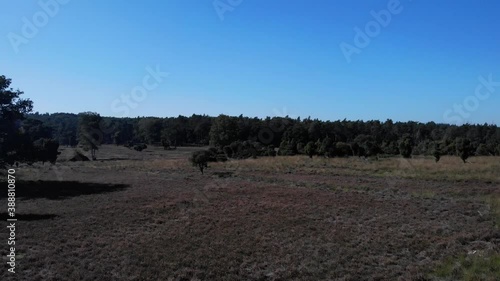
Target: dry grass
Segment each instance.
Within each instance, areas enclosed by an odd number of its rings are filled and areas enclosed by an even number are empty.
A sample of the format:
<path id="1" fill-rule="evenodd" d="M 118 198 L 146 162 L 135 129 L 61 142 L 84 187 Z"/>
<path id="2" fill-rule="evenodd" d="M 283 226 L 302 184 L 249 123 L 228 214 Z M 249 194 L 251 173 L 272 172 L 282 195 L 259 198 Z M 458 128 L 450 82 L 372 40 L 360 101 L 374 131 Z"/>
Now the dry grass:
<path id="1" fill-rule="evenodd" d="M 480 181 L 490 183 L 500 183 L 500 157 L 473 157 L 465 165 L 458 157 L 444 156 L 437 164 L 431 157 L 422 157 L 410 159 L 406 159 L 398 157 L 382 158 L 378 160 L 372 159 L 363 159 L 355 157 L 326 159 L 317 157 L 312 159 L 304 156 L 287 156 L 283 157 L 265 157 L 257 159 L 249 159 L 216 164 L 217 167 L 221 167 L 232 170 L 242 170 L 260 172 L 289 172 L 300 171 L 306 173 L 321 175 L 341 174 L 341 175 L 364 176 L 393 177 L 451 181 Z"/>
<path id="2" fill-rule="evenodd" d="M 500 210 L 498 183 L 498 158 L 472 158 L 471 163 L 463 164 L 458 158 L 445 157 L 437 164 L 427 158 L 406 159 L 394 158 L 364 160 L 355 158 L 267 157 L 210 164 L 204 176 L 188 162 L 187 157 L 195 148 L 180 148 L 174 152 L 152 147 L 142 152 L 106 145 L 98 153 L 99 162 L 62 162 L 54 166 L 46 165 L 22 166 L 16 171 L 20 181 L 42 181 L 26 183 L 19 195 L 19 247 L 18 280 L 399 280 L 414 280 L 428 272 L 433 280 L 482 280 L 496 280 L 500 240 L 498 227 Z M 464 258 L 470 251 L 480 254 L 471 258 Z M 6 205 L 6 198 L 0 195 L 0 205 Z M 5 271 L 0 274 L 0 280 L 8 280 Z M 0 255 L 6 256 L 5 247 L 0 249 Z M 55 184 L 57 170 L 61 179 Z"/>

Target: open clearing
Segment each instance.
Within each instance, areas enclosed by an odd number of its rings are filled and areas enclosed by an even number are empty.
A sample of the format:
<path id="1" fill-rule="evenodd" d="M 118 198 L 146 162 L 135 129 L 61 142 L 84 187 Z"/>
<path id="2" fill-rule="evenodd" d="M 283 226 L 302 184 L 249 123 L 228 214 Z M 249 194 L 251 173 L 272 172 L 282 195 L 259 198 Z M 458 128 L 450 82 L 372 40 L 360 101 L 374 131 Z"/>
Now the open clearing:
<path id="1" fill-rule="evenodd" d="M 60 162 L 53 166 L 48 165 L 22 166 L 17 169 L 17 209 L 19 220 L 16 231 L 17 280 L 435 280 L 496 280 L 500 269 L 500 232 L 498 227 L 500 212 L 500 162 L 498 157 L 473 157 L 467 165 L 453 157 L 444 157 L 438 164 L 429 158 L 364 160 L 358 158 L 312 159 L 300 156 L 251 159 L 210 164 L 203 176 L 186 159 L 195 148 L 179 148 L 170 152 L 154 147 L 138 152 L 122 147 L 104 146 L 97 152 L 98 162 Z M 7 206 L 6 191 L 0 195 L 0 206 Z M 8 248 L 4 242 L 0 252 L 5 260 Z M 0 279 L 5 280 L 10 277 L 4 267 Z M 65 148 L 61 160 L 72 150 Z M 7 240 L 7 232 L 2 232 L 2 242 Z M 6 212 L 0 213 L 5 222 Z"/>

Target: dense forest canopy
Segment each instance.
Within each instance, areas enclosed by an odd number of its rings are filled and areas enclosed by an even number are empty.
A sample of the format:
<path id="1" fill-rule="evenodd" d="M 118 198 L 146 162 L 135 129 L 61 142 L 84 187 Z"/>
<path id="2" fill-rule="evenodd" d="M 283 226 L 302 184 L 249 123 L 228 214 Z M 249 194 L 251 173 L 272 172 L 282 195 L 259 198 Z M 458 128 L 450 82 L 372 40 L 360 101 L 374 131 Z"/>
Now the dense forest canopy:
<path id="1" fill-rule="evenodd" d="M 346 120 L 324 121 L 309 118 L 271 117 L 264 118 L 220 115 L 216 117 L 204 115 L 181 116 L 164 118 L 150 117 L 127 118 L 103 117 L 94 112 L 41 114 L 32 112 L 33 104 L 31 100 L 21 98 L 22 91 L 10 88 L 11 80 L 0 75 L 0 166 L 6 163 L 23 162 L 32 163 L 38 161 L 54 163 L 57 158 L 59 145 L 78 146 L 91 153 L 91 158 L 96 160 L 96 152 L 101 144 L 123 145 L 141 151 L 149 145 L 161 145 L 166 149 L 190 145 L 203 146 L 210 145 L 213 159 L 265 156 L 305 154 L 311 157 L 315 155 L 329 157 L 358 156 L 399 155 L 408 158 L 414 155 L 433 155 L 438 162 L 441 155 L 459 155 L 465 163 L 468 156 L 481 155 L 500 155 L 500 128 L 491 124 L 476 125 L 466 124 L 459 126 L 446 124 L 410 122 L 395 122 L 391 120 L 351 121 Z"/>
<path id="2" fill-rule="evenodd" d="M 329 121 L 307 118 L 302 120 L 285 117 L 249 118 L 241 115 L 237 117 L 222 115 L 215 117 L 194 114 L 189 117 L 183 116 L 163 118 L 149 117 L 126 118 L 102 117 L 99 128 L 101 134 L 99 143 L 121 145 L 130 143 L 165 144 L 180 146 L 189 145 L 209 145 L 222 148 L 240 143 L 248 144 L 260 150 L 267 148 L 280 148 L 281 155 L 308 154 L 305 148 L 309 144 L 308 153 L 314 145 L 315 154 L 330 156 L 363 155 L 367 156 L 376 154 L 401 155 L 408 157 L 412 155 L 432 155 L 438 146 L 444 155 L 455 155 L 459 153 L 456 146 L 456 140 L 466 139 L 471 142 L 468 148 L 470 155 L 500 155 L 500 129 L 495 125 L 484 124 L 478 125 L 465 124 L 460 126 L 446 124 L 410 122 L 395 122 L 388 120 L 381 122 L 377 120 L 365 121 L 351 121 L 345 120 Z M 38 120 L 52 129 L 52 137 L 62 145 L 75 146 L 79 141 L 79 120 L 83 114 L 60 113 L 46 114 L 27 114 L 28 120 Z"/>

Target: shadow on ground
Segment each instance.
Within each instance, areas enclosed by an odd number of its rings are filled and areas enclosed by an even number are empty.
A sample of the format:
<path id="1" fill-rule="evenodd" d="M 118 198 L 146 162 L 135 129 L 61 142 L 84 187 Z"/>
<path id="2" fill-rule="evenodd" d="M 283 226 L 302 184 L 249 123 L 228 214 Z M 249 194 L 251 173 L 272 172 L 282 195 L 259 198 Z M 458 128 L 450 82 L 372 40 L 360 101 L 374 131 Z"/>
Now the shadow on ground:
<path id="1" fill-rule="evenodd" d="M 11 217 L 6 213 L 0 213 L 0 220 L 6 221 L 8 219 L 14 219 L 14 218 L 20 221 L 33 221 L 51 219 L 58 217 L 57 215 L 51 214 L 15 214 L 15 217 Z"/>
<path id="2" fill-rule="evenodd" d="M 113 184 L 91 183 L 71 181 L 27 181 L 23 182 L 17 182 L 15 193 L 16 193 L 16 198 L 33 199 L 44 198 L 54 200 L 60 200 L 72 197 L 75 197 L 83 195 L 88 195 L 121 191 L 127 188 L 129 185 L 119 184 Z M 6 198 L 8 193 L 3 191 L 0 195 L 0 199 Z"/>

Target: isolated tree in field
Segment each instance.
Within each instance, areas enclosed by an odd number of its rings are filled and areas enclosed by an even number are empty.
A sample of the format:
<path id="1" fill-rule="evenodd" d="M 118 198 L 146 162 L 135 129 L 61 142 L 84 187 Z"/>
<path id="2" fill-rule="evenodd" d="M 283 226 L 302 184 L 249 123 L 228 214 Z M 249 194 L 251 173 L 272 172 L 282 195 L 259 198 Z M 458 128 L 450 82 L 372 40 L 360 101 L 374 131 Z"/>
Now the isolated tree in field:
<path id="1" fill-rule="evenodd" d="M 87 112 L 79 114 L 79 142 L 83 147 L 83 149 L 87 151 L 91 150 L 91 156 L 92 160 L 96 160 L 96 151 L 99 147 L 103 139 L 103 133 L 100 126 L 102 120 L 101 116 L 97 113 L 90 112 Z"/>
<path id="2" fill-rule="evenodd" d="M 203 175 L 204 168 L 208 168 L 208 164 L 211 154 L 210 156 L 210 152 L 206 151 L 195 151 L 189 159 L 193 166 L 195 166 L 199 167 L 200 170 Z"/>
<path id="3" fill-rule="evenodd" d="M 401 139 L 399 142 L 399 150 L 401 155 L 405 158 L 411 158 L 412 153 L 413 143 L 412 139 L 409 134 L 405 134 Z"/>
<path id="4" fill-rule="evenodd" d="M 441 155 L 443 154 L 441 148 L 441 146 L 439 142 L 436 142 L 434 143 L 433 154 L 434 157 L 435 159 L 436 164 L 440 159 Z"/>
<path id="5" fill-rule="evenodd" d="M 457 153 L 460 157 L 465 164 L 470 155 L 471 156 L 473 152 L 473 148 L 469 139 L 465 138 L 457 138 L 455 141 L 455 145 Z"/>
<path id="6" fill-rule="evenodd" d="M 305 154 L 309 156 L 311 159 L 316 153 L 316 146 L 315 142 L 311 141 L 309 141 L 306 145 L 304 149 Z"/>

